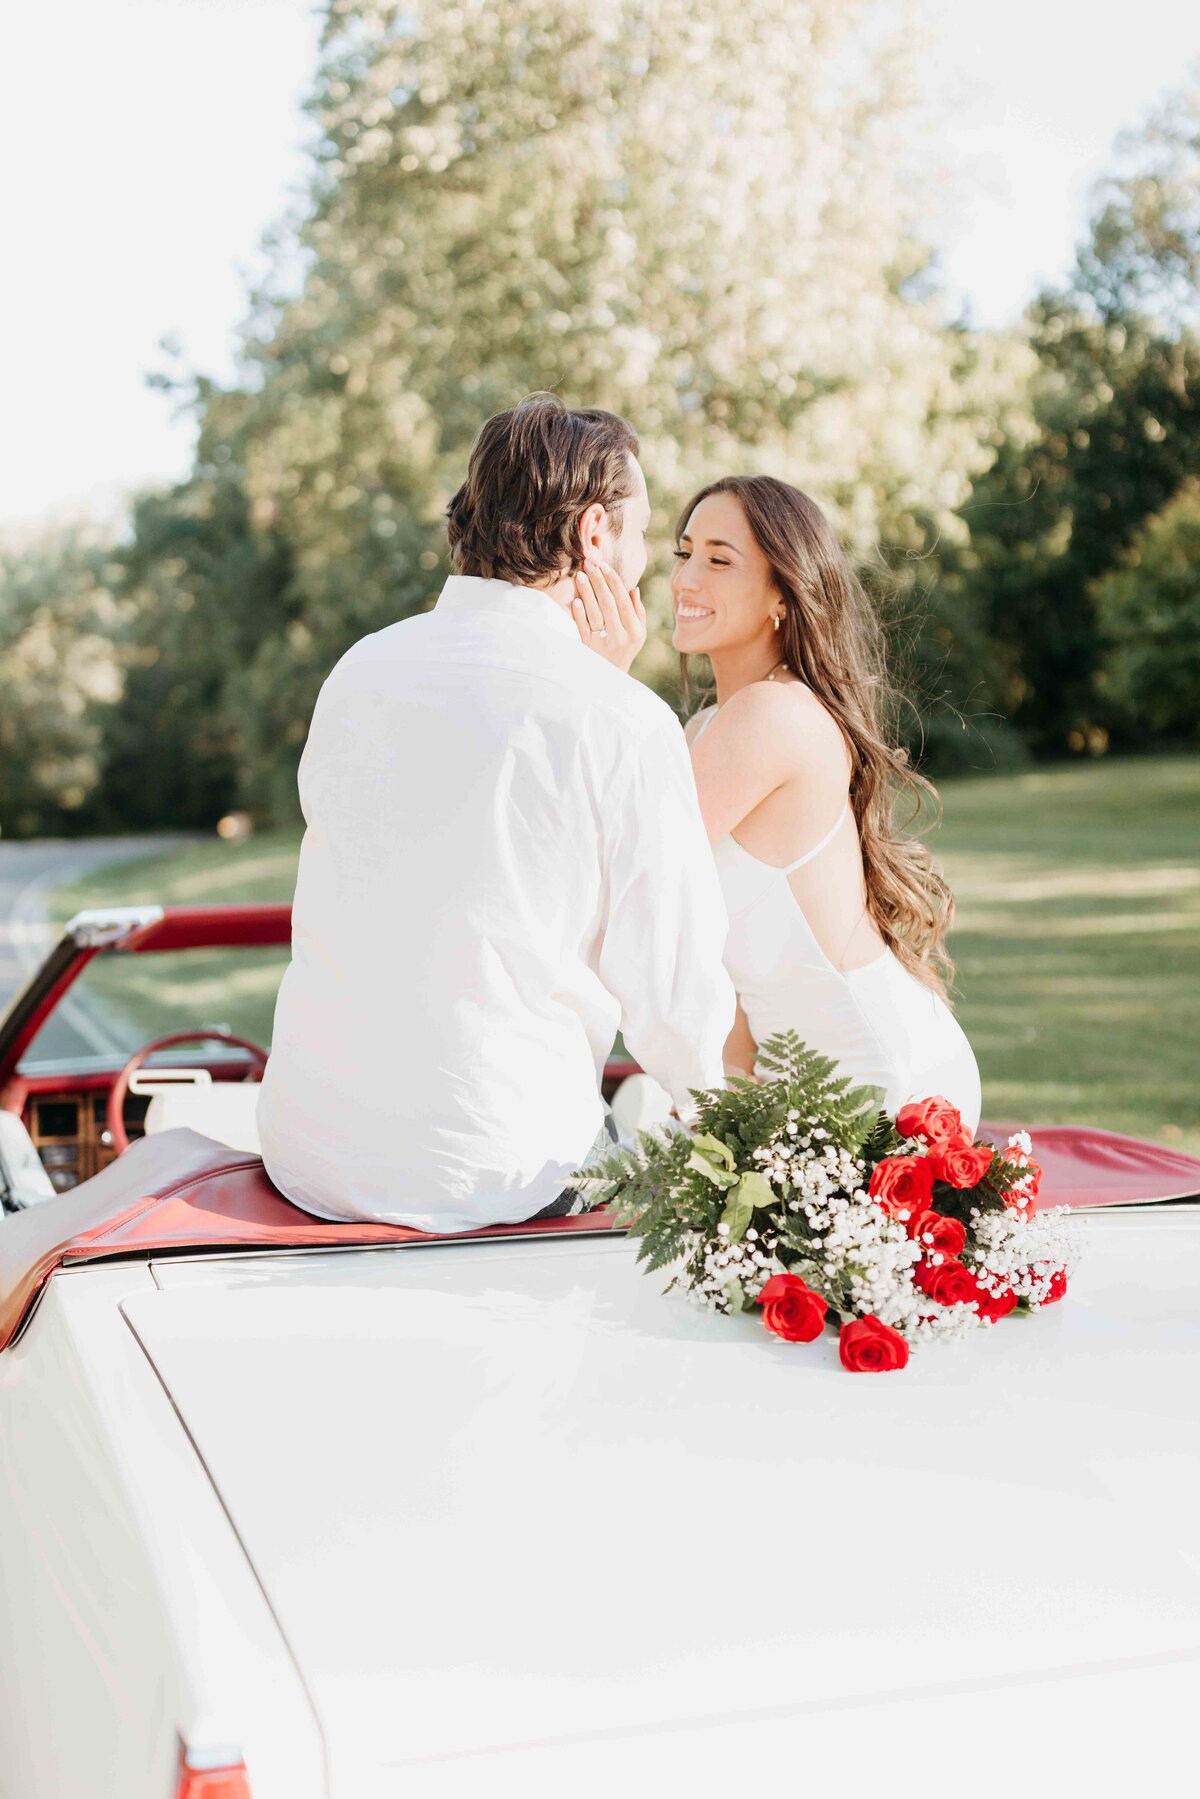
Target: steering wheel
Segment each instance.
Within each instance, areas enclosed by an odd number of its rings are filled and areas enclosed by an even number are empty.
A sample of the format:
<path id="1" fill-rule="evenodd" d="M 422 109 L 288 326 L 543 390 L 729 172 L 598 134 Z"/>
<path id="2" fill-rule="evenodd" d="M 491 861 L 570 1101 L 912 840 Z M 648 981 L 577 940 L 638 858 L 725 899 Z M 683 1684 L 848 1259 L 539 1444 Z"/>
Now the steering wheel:
<path id="1" fill-rule="evenodd" d="M 261 1079 L 268 1060 L 268 1052 L 255 1042 L 215 1028 L 201 1028 L 161 1036 L 144 1045 L 128 1059 L 117 1075 L 109 1092 L 106 1122 L 113 1146 L 119 1155 L 129 1148 L 129 1138 L 124 1126 L 123 1109 L 131 1077 L 138 1071 L 150 1056 L 163 1049 L 185 1042 L 212 1040 L 246 1050 L 256 1065 L 245 1078 Z"/>

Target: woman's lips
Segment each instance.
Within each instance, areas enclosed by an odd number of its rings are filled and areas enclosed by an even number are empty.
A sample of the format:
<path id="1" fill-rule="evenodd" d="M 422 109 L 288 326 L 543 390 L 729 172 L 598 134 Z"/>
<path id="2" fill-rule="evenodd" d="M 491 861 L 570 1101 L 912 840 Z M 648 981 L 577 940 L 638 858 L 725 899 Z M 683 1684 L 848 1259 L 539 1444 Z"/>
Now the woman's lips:
<path id="1" fill-rule="evenodd" d="M 676 610 L 676 616 L 677 622 L 696 622 L 713 616 L 713 610 L 687 605 L 679 605 Z"/>

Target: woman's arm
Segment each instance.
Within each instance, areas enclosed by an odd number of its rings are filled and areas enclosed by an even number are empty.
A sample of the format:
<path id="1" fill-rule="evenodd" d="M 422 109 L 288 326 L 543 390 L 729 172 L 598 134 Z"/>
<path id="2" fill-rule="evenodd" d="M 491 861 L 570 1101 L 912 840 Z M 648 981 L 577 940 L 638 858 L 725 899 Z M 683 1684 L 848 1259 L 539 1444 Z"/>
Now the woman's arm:
<path id="1" fill-rule="evenodd" d="M 841 732 L 816 699 L 797 683 L 775 685 L 759 681 L 737 692 L 719 708 L 718 714 L 689 747 L 704 824 L 711 844 L 715 844 L 734 831 L 764 801 L 792 778 L 803 776 L 809 784 L 820 780 L 823 770 L 833 770 Z"/>
<path id="2" fill-rule="evenodd" d="M 734 1024 L 726 1041 L 723 1053 L 723 1060 L 726 1074 L 753 1078 L 757 1047 L 739 998 L 737 1004 Z"/>
<path id="3" fill-rule="evenodd" d="M 774 703 L 782 696 L 758 683 L 733 695 L 689 748 L 704 822 L 711 844 L 721 840 L 780 785 L 787 775 L 787 757 L 781 753 L 780 726 L 788 722 L 788 713 Z"/>

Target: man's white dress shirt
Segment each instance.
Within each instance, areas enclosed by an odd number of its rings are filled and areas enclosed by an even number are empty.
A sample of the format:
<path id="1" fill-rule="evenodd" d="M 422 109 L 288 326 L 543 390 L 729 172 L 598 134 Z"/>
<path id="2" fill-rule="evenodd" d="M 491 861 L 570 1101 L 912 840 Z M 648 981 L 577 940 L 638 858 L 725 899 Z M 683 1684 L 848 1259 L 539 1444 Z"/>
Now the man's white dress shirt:
<path id="1" fill-rule="evenodd" d="M 619 1025 L 631 1054 L 683 1105 L 689 1088 L 717 1085 L 736 999 L 721 962 L 727 920 L 680 724 L 659 697 L 582 646 L 570 617 L 542 591 L 455 576 L 432 612 L 397 623 L 351 648 L 320 692 L 298 779 L 306 825 L 294 904 L 292 960 L 281 985 L 258 1118 L 264 1158 L 273 1181 L 299 1205 L 325 1218 L 378 1219 L 446 1232 L 530 1217 L 558 1195 L 587 1156 L 603 1122 L 599 1075 Z"/>

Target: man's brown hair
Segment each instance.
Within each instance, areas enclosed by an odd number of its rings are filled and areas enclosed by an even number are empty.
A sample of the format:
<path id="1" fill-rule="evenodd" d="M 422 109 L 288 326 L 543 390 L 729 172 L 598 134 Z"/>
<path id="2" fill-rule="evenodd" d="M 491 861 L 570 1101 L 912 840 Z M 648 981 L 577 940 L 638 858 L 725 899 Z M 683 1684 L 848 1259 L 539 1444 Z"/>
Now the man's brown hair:
<path id="1" fill-rule="evenodd" d="M 618 415 L 598 409 L 570 409 L 554 394 L 538 393 L 486 421 L 473 443 L 466 478 L 447 509 L 451 562 L 456 573 L 534 586 L 580 567 L 580 545 L 575 531 L 581 514 L 593 503 L 601 503 L 618 530 L 622 502 L 632 494 L 627 460 L 639 454 L 639 442 L 631 426 Z"/>

